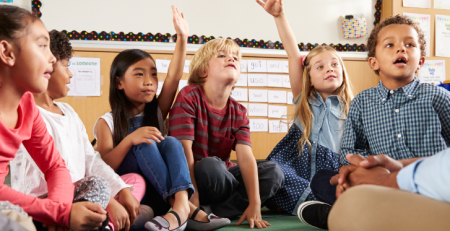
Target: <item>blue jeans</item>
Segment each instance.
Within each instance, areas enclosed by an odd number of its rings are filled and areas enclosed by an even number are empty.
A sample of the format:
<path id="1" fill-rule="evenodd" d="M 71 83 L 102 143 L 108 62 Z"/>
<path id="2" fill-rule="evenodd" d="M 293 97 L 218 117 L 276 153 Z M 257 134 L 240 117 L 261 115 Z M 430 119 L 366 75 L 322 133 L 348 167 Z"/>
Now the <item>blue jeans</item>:
<path id="1" fill-rule="evenodd" d="M 190 198 L 194 192 L 194 188 L 191 182 L 188 166 L 181 142 L 175 138 L 170 136 L 158 143 L 152 140 L 153 144 L 142 143 L 131 148 L 126 156 L 117 170 L 117 174 L 121 175 L 129 173 L 141 173 L 153 186 L 166 202 L 169 196 L 173 197 L 176 192 L 187 190 Z"/>

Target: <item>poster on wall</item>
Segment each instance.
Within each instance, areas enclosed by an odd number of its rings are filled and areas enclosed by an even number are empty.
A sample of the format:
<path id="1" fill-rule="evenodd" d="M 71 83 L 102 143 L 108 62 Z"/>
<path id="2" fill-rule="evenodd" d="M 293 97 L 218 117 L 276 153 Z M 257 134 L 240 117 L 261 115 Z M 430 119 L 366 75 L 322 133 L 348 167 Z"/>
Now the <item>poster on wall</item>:
<path id="1" fill-rule="evenodd" d="M 450 57 L 450 16 L 438 15 L 436 15 L 436 56 L 445 57 Z"/>
<path id="2" fill-rule="evenodd" d="M 70 89 L 68 93 L 69 96 L 101 96 L 101 85 L 100 62 L 100 58 L 92 58 L 76 57 L 72 57 L 69 61 L 69 69 L 73 75 L 73 76 L 68 85 Z"/>
<path id="3" fill-rule="evenodd" d="M 409 18 L 415 22 L 417 22 L 424 33 L 427 46 L 426 47 L 426 57 L 429 57 L 430 55 L 430 37 L 431 17 L 430 15 L 422 14 L 407 13 L 403 13 L 403 15 Z"/>
<path id="4" fill-rule="evenodd" d="M 419 78 L 421 82 L 430 83 L 436 85 L 437 85 L 445 81 L 445 60 L 426 60 L 424 64 L 420 70 L 419 71 Z"/>
<path id="5" fill-rule="evenodd" d="M 431 8 L 431 0 L 403 0 L 403 6 L 406 7 L 423 8 Z"/>
<path id="6" fill-rule="evenodd" d="M 443 9 L 450 10 L 450 1 L 448 0 L 434 0 L 434 8 L 439 9 Z"/>

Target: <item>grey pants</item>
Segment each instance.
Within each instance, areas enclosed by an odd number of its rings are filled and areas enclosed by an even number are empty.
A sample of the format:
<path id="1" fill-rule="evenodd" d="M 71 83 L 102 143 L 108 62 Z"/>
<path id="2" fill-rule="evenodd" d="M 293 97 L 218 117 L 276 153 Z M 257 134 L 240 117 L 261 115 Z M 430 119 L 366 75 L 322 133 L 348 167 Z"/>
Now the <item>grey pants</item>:
<path id="1" fill-rule="evenodd" d="M 200 204 L 205 205 L 210 205 L 215 215 L 222 217 L 233 218 L 242 215 L 249 205 L 248 197 L 239 166 L 237 166 L 227 169 L 225 164 L 219 157 L 209 157 L 201 160 L 195 164 L 195 175 L 199 194 Z M 284 175 L 280 167 L 272 161 L 259 161 L 257 164 L 261 204 L 263 205 L 269 198 L 273 197 L 278 190 L 284 184 Z"/>

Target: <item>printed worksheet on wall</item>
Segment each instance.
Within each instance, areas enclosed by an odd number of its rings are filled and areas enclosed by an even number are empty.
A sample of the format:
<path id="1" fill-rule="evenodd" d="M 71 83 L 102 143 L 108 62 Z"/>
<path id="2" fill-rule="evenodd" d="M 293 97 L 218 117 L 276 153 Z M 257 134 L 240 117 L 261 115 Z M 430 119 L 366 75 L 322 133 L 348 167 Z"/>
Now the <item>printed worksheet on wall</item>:
<path id="1" fill-rule="evenodd" d="M 415 22 L 417 22 L 424 33 L 427 46 L 426 47 L 426 56 L 429 57 L 430 55 L 430 36 L 431 15 L 421 14 L 407 13 L 403 13 L 403 15 L 409 18 Z"/>
<path id="2" fill-rule="evenodd" d="M 431 0 L 403 0 L 403 6 L 406 7 L 423 8 L 431 8 Z"/>
<path id="3" fill-rule="evenodd" d="M 100 62 L 100 58 L 90 58 L 76 57 L 72 57 L 69 61 L 69 69 L 73 75 L 69 85 L 68 85 L 70 89 L 68 93 L 69 96 L 101 96 L 101 85 Z"/>
<path id="4" fill-rule="evenodd" d="M 445 57 L 450 57 L 450 16 L 438 15 L 436 15 L 436 46 L 436 56 Z"/>

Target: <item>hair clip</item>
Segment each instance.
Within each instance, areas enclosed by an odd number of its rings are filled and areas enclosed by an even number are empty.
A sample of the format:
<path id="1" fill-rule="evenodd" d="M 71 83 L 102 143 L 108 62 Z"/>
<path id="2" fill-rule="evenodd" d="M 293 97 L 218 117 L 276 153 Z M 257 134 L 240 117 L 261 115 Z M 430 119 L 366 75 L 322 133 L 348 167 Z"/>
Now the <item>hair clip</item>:
<path id="1" fill-rule="evenodd" d="M 303 67 L 305 65 L 306 59 L 307 56 L 305 54 L 304 56 L 302 56 L 301 60 Z"/>

